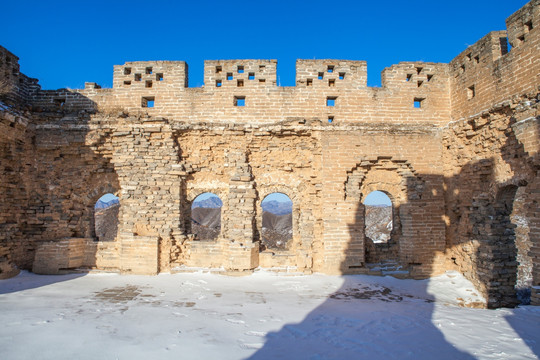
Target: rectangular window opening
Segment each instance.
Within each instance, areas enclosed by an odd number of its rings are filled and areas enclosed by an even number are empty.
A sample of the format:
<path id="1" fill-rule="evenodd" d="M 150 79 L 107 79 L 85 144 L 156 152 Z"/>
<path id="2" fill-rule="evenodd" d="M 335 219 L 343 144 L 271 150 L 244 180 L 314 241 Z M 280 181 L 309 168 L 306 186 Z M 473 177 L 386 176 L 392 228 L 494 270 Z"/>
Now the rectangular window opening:
<path id="1" fill-rule="evenodd" d="M 427 77 L 427 81 L 429 82 L 433 79 L 433 75 L 432 74 L 428 74 Z"/>
<path id="2" fill-rule="evenodd" d="M 407 74 L 406 79 L 406 81 L 410 81 L 412 78 L 412 74 Z"/>
<path id="3" fill-rule="evenodd" d="M 532 21 L 529 21 L 524 24 L 525 26 L 525 30 L 526 32 L 530 32 L 533 28 Z"/>
<path id="4" fill-rule="evenodd" d="M 328 116 L 328 123 L 333 123 L 334 119 L 334 116 Z"/>
<path id="5" fill-rule="evenodd" d="M 342 80 L 345 78 L 345 73 L 344 72 L 340 72 L 339 75 L 339 79 Z"/>
<path id="6" fill-rule="evenodd" d="M 474 60 L 477 65 L 479 62 L 479 56 L 478 55 L 474 57 Z"/>
<path id="7" fill-rule="evenodd" d="M 334 87 L 335 85 L 335 79 L 329 79 L 328 85 L 330 86 L 328 87 Z"/>
<path id="8" fill-rule="evenodd" d="M 148 74 L 152 74 L 153 72 L 153 68 L 151 67 L 146 67 L 145 71 L 147 75 Z"/>
<path id="9" fill-rule="evenodd" d="M 240 107 L 244 107 L 245 105 L 245 96 L 235 96 L 234 99 L 234 106 Z"/>
<path id="10" fill-rule="evenodd" d="M 417 74 L 420 74 L 423 68 L 421 67 L 417 67 L 416 70 L 417 70 Z"/>
<path id="11" fill-rule="evenodd" d="M 157 73 L 156 76 L 156 80 L 159 81 L 163 81 L 163 73 Z"/>
<path id="12" fill-rule="evenodd" d="M 324 73 L 323 72 L 319 72 L 318 75 L 318 79 L 321 80 L 323 79 L 324 75 Z"/>
<path id="13" fill-rule="evenodd" d="M 142 74 L 135 74 L 134 76 L 134 80 L 137 81 L 141 81 L 142 76 L 140 75 Z"/>
<path id="14" fill-rule="evenodd" d="M 221 87 L 222 85 L 222 80 L 216 80 L 216 87 Z"/>
<path id="15" fill-rule="evenodd" d="M 54 100 L 55 103 L 58 107 L 63 108 L 66 102 L 66 99 L 64 98 L 58 98 Z"/>
<path id="16" fill-rule="evenodd" d="M 424 98 L 414 98 L 414 108 L 422 108 L 423 102 L 426 99 Z"/>
<path id="17" fill-rule="evenodd" d="M 152 82 L 151 80 L 147 80 L 145 83 L 145 87 L 147 88 L 151 88 L 152 86 Z"/>
<path id="18" fill-rule="evenodd" d="M 265 83 L 265 79 L 259 79 L 259 83 Z"/>
<path id="19" fill-rule="evenodd" d="M 227 73 L 227 80 L 233 80 L 233 76 L 232 73 Z"/>
<path id="20" fill-rule="evenodd" d="M 333 73 L 334 69 L 334 66 L 332 65 L 328 65 L 327 70 L 328 73 Z"/>
<path id="21" fill-rule="evenodd" d="M 237 72 L 240 73 L 244 73 L 244 66 L 240 65 L 238 66 L 237 67 Z"/>
<path id="22" fill-rule="evenodd" d="M 251 72 L 248 74 L 248 80 L 254 80 L 255 78 L 255 73 Z"/>
<path id="23" fill-rule="evenodd" d="M 326 106 L 330 107 L 334 107 L 336 103 L 337 97 L 327 97 L 326 102 Z"/>
<path id="24" fill-rule="evenodd" d="M 469 100 L 475 97 L 475 86 L 473 85 L 467 88 L 467 96 Z"/>
<path id="25" fill-rule="evenodd" d="M 153 97 L 142 97 L 142 99 L 141 106 L 145 108 L 153 108 L 155 104 L 155 98 Z"/>
<path id="26" fill-rule="evenodd" d="M 306 82 L 307 87 L 308 86 L 312 86 L 313 80 L 311 79 L 307 79 Z"/>
<path id="27" fill-rule="evenodd" d="M 124 75 L 130 75 L 131 73 L 131 68 L 129 67 L 125 67 L 124 70 Z"/>
<path id="28" fill-rule="evenodd" d="M 215 71 L 217 73 L 221 73 L 222 71 L 222 66 L 216 66 Z"/>
<path id="29" fill-rule="evenodd" d="M 131 85 L 131 81 L 124 81 L 124 86 L 130 86 Z"/>
<path id="30" fill-rule="evenodd" d="M 243 87 L 244 85 L 244 80 L 240 79 L 238 80 L 237 81 L 237 87 Z"/>
<path id="31" fill-rule="evenodd" d="M 470 61 L 472 59 L 472 55 L 470 53 L 466 55 L 468 61 Z"/>
<path id="32" fill-rule="evenodd" d="M 259 65 L 259 70 L 260 72 L 264 71 L 266 66 L 264 65 Z"/>

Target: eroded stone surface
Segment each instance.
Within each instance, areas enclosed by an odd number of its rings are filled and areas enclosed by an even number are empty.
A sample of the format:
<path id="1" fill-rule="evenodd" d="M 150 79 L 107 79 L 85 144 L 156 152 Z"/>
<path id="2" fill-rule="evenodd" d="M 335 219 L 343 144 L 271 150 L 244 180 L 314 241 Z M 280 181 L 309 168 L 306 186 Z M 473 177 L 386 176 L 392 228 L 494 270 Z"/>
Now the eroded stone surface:
<path id="1" fill-rule="evenodd" d="M 478 286 L 491 308 L 516 304 L 514 285 L 533 287 L 532 303 L 540 301 L 534 287 L 540 286 L 539 135 L 540 3 L 533 0 L 507 19 L 508 31 L 491 32 L 447 64 L 403 62 L 383 70 L 381 88 L 367 87 L 367 64 L 362 61 L 328 60 L 298 60 L 296 87 L 276 87 L 276 60 L 205 61 L 205 85 L 200 88 L 187 88 L 186 63 L 179 61 L 134 62 L 115 66 L 113 89 L 103 89 L 91 82 L 80 90 L 42 90 L 36 81 L 19 72 L 18 58 L 0 46 L 0 79 L 3 83 L 0 106 L 1 189 L 3 196 L 0 208 L 0 268 L 5 274 L 16 267 L 44 273 L 56 273 L 83 267 L 132 273 L 155 274 L 177 268 L 216 268 L 228 272 L 248 273 L 258 267 L 297 272 L 366 273 L 367 264 L 363 198 L 376 189 L 388 193 L 393 205 L 392 231 L 386 251 L 371 251 L 377 261 L 391 261 L 410 277 L 423 278 L 457 268 Z M 286 194 L 293 201 L 292 238 L 285 248 L 261 252 L 262 215 L 261 200 L 274 191 Z M 213 241 L 200 241 L 191 230 L 191 202 L 203 192 L 213 192 L 222 200 L 220 233 Z M 94 204 L 105 192 L 119 195 L 118 228 L 114 241 L 97 241 L 94 226 Z M 507 52 L 507 37 L 513 48 Z"/>

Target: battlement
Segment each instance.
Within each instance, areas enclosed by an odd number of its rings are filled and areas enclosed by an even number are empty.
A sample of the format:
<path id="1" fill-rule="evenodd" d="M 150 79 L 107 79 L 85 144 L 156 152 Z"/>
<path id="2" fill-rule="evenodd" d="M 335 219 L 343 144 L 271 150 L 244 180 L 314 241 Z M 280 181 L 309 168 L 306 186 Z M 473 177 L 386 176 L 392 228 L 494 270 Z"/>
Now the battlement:
<path id="1" fill-rule="evenodd" d="M 367 87 L 367 63 L 364 61 L 338 60 L 324 59 L 326 60 L 302 60 L 298 59 L 296 63 L 296 87 L 312 87 L 315 89 L 330 87 L 355 89 Z"/>
<path id="2" fill-rule="evenodd" d="M 204 87 L 209 89 L 222 87 L 227 88 L 245 87 L 249 89 L 255 86 L 276 86 L 277 60 L 249 60 L 207 60 L 204 64 Z"/>
<path id="3" fill-rule="evenodd" d="M 19 76 L 19 69 L 20 71 L 19 62 L 19 58 L 15 55 L 10 52 L 6 49 L 0 45 L 0 74 L 2 78 L 8 80 L 13 79 Z"/>
<path id="4" fill-rule="evenodd" d="M 540 0 L 533 0 L 528 3 L 509 17 L 507 18 L 506 23 L 508 34 L 508 40 L 512 47 L 515 48 L 528 41 L 532 41 L 536 34 L 531 30 L 540 28 Z"/>
<path id="5" fill-rule="evenodd" d="M 113 89 L 120 89 L 132 90 L 150 89 L 159 89 L 188 87 L 188 65 L 183 61 L 138 61 L 136 62 L 127 62 L 123 65 L 115 65 L 113 76 Z"/>
<path id="6" fill-rule="evenodd" d="M 457 119 L 481 112 L 488 108 L 509 98 L 514 94 L 524 94 L 536 91 L 538 86 L 538 75 L 540 71 L 540 34 L 538 30 L 540 26 L 540 1 L 536 0 L 529 3 L 508 18 L 506 22 L 508 31 L 495 31 L 491 32 L 469 47 L 450 62 L 450 67 L 452 83 L 452 116 Z"/>
<path id="7" fill-rule="evenodd" d="M 20 72 L 19 58 L 0 45 L 0 96 L 4 101 L 13 102 L 25 102 L 38 91 L 42 88 L 38 84 L 38 80 L 30 78 Z"/>
<path id="8" fill-rule="evenodd" d="M 15 89 L 14 95 L 44 109 L 68 111 L 80 110 L 90 105 L 94 108 L 112 108 L 164 116 L 187 122 L 237 122 L 256 123 L 279 122 L 289 118 L 314 118 L 330 122 L 418 122 L 442 125 L 456 118 L 473 114 L 508 97 L 511 93 L 524 93 L 535 89 L 540 63 L 538 52 L 539 0 L 534 0 L 507 19 L 508 31 L 495 31 L 488 34 L 460 54 L 448 64 L 421 62 L 402 62 L 384 69 L 381 74 L 381 87 L 367 87 L 367 61 L 328 59 L 313 60 L 300 58 L 296 63 L 296 87 L 280 87 L 277 80 L 277 60 L 240 59 L 236 60 L 206 60 L 204 66 L 204 87 L 188 88 L 188 64 L 183 61 L 136 61 L 114 66 L 112 89 L 102 89 L 98 84 L 89 82 L 83 90 L 69 90 L 41 91 L 35 80 L 27 78 L 19 72 L 18 58 L 1 47 L 0 75 Z M 507 34 L 513 47 L 509 53 Z"/>

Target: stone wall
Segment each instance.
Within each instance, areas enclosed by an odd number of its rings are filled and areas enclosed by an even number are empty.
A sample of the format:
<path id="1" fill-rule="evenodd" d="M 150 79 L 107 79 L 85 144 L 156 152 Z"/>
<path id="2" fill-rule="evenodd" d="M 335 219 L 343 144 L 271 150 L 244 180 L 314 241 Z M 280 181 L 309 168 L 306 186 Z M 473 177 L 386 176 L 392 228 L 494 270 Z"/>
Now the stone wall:
<path id="1" fill-rule="evenodd" d="M 16 271 L 16 267 L 46 273 L 87 268 L 142 274 L 210 268 L 216 271 L 246 273 L 260 267 L 279 271 L 341 273 L 371 273 L 367 262 L 363 199 L 374 190 L 384 191 L 392 200 L 394 215 L 389 250 L 378 260 L 395 262 L 412 278 L 424 278 L 455 268 L 471 279 L 488 299 L 488 307 L 511 306 L 517 303 L 515 284 L 532 290 L 532 303 L 538 303 L 540 282 L 539 209 L 539 63 L 539 1 L 534 0 L 506 20 L 512 50 L 508 49 L 504 30 L 490 33 L 447 64 L 404 62 L 384 69 L 381 88 L 367 87 L 367 62 L 339 60 L 297 60 L 296 87 L 278 87 L 275 60 L 205 61 L 203 88 L 188 88 L 187 63 L 179 61 L 131 62 L 114 67 L 113 88 L 104 90 L 96 83 L 86 83 L 83 90 L 41 90 L 36 80 L 20 74 L 17 57 L 0 47 L 0 79 L 10 90 L 0 95 L 1 191 L 4 199 L 0 204 L 0 268 Z M 260 246 L 262 227 L 261 201 L 271 192 L 285 193 L 293 202 L 293 238 L 285 250 L 270 250 Z M 222 199 L 221 232 L 215 240 L 201 242 L 191 231 L 191 204 L 199 194 L 212 191 Z M 119 195 L 118 236 L 110 241 L 97 241 L 94 226 L 94 204 L 105 192 Z"/>
<path id="2" fill-rule="evenodd" d="M 532 1 L 507 19 L 508 36 L 512 49 L 508 48 L 506 31 L 492 32 L 458 56 L 450 64 L 452 75 L 452 121 L 444 130 L 443 141 L 445 172 L 445 198 L 447 229 L 446 238 L 449 260 L 462 272 L 477 285 L 487 298 L 489 307 L 512 306 L 518 302 L 514 286 L 523 287 L 537 286 L 540 280 L 538 276 L 538 228 L 530 225 L 537 223 L 539 216 L 538 186 L 539 110 L 540 37 L 537 32 L 540 25 L 540 2 Z"/>

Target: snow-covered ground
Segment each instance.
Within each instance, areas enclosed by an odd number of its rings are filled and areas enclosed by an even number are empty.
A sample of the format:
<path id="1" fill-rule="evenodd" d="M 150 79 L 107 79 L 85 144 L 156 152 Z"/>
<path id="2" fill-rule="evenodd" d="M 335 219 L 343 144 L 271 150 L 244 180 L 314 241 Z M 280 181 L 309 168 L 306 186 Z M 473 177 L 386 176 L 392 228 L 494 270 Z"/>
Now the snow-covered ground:
<path id="1" fill-rule="evenodd" d="M 291 359 L 536 359 L 540 354 L 540 307 L 527 306 L 514 309 L 485 310 L 459 307 L 458 303 L 471 305 L 482 300 L 469 282 L 456 272 L 423 281 L 401 280 L 389 277 L 312 275 L 308 276 L 287 276 L 261 272 L 246 277 L 232 277 L 203 273 L 150 276 L 133 276 L 106 274 L 43 276 L 22 272 L 18 277 L 0 281 L 0 359 Z"/>

